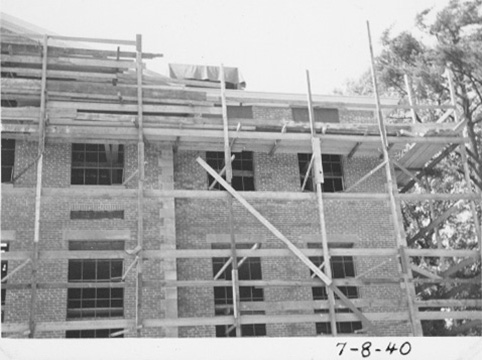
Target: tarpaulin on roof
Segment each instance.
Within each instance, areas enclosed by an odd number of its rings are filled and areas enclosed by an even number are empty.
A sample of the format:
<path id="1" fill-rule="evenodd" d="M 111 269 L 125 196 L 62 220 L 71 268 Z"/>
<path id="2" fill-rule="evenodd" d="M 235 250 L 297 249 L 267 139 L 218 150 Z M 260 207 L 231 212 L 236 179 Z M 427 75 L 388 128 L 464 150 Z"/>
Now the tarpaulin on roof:
<path id="1" fill-rule="evenodd" d="M 199 80 L 202 81 L 213 81 L 217 82 L 221 81 L 220 76 L 220 68 L 216 66 L 197 65 L 181 64 L 169 64 L 169 69 L 170 77 L 174 79 Z M 243 88 L 246 86 L 244 79 L 237 68 L 231 67 L 224 67 L 225 79 L 226 83 L 230 83 L 236 88 Z"/>

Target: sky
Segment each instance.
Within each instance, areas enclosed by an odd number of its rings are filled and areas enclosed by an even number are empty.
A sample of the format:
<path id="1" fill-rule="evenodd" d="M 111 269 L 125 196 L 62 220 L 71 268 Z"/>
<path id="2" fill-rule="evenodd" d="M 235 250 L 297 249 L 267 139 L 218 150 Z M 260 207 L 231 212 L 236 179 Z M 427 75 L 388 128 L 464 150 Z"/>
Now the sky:
<path id="1" fill-rule="evenodd" d="M 247 82 L 247 90 L 292 93 L 307 93 L 305 69 L 310 71 L 312 92 L 316 94 L 331 94 L 334 89 L 343 87 L 347 79 L 359 77 L 370 65 L 366 20 L 370 24 L 375 54 L 380 50 L 379 38 L 384 30 L 390 27 L 396 32 L 413 29 L 415 15 L 424 9 L 432 7 L 442 8 L 449 0 L 242 0 L 10 0 L 0 0 L 1 11 L 61 35 L 72 36 L 123 39 L 135 39 L 135 34 L 142 34 L 144 51 L 162 53 L 165 57 L 147 63 L 150 69 L 167 74 L 167 63 L 180 63 L 238 67 Z"/>

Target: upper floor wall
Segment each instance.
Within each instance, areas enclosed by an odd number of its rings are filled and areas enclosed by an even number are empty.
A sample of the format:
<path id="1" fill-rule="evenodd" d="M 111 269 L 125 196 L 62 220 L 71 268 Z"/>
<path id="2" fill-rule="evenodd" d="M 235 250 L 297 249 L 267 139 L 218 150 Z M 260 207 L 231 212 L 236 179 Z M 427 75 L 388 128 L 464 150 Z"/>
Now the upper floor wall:
<path id="1" fill-rule="evenodd" d="M 104 161 L 76 163 L 75 158 L 78 154 L 74 149 L 79 145 L 67 144 L 54 144 L 48 143 L 45 149 L 42 186 L 46 188 L 59 188 L 99 186 L 108 186 L 118 188 L 137 188 L 137 181 L 135 176 L 124 185 L 121 184 L 137 170 L 137 144 L 124 144 L 122 164 L 116 164 L 115 171 L 122 171 L 115 179 L 110 177 L 112 168 Z M 303 183 L 307 161 L 301 161 L 301 156 L 296 153 L 276 153 L 272 155 L 256 152 L 246 152 L 249 156 L 248 171 L 240 171 L 240 176 L 251 177 L 254 188 L 236 188 L 240 190 L 299 192 Z M 356 156 L 350 159 L 345 156 L 334 156 L 324 157 L 326 184 L 334 177 L 338 185 L 333 189 L 327 187 L 324 191 L 341 191 L 354 183 L 379 163 L 378 157 L 368 157 Z M 199 156 L 210 163 L 208 155 L 216 152 L 178 150 L 174 155 L 174 179 L 175 189 L 206 190 L 210 187 L 210 180 L 206 172 L 195 160 Z M 7 179 L 2 185 L 11 186 L 18 188 L 34 188 L 36 183 L 36 166 L 29 166 L 35 161 L 37 154 L 37 142 L 16 140 L 14 146 L 14 160 L 11 172 L 13 180 L 18 177 L 13 185 L 7 185 L 11 179 Z M 146 144 L 145 189 L 162 190 L 162 164 L 159 160 L 161 147 L 155 144 Z M 355 191 L 366 192 L 385 192 L 385 179 L 380 172 L 356 188 Z M 75 174 L 79 169 L 85 178 L 88 171 L 95 173 L 85 182 L 80 184 Z M 100 144 L 99 154 L 105 156 L 104 144 Z M 239 157 L 241 153 L 233 153 Z M 310 188 L 309 181 L 306 188 Z"/>

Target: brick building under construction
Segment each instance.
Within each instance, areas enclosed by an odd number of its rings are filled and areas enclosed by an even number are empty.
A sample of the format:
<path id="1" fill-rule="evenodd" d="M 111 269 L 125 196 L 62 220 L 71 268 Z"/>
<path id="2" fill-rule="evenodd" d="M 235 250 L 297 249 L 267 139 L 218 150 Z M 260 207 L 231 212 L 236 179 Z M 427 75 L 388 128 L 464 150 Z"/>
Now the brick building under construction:
<path id="1" fill-rule="evenodd" d="M 482 199 L 470 189 L 458 194 L 411 193 L 412 186 L 422 178 L 423 168 L 432 167 L 455 148 L 465 152 L 464 123 L 458 119 L 455 102 L 440 106 L 401 105 L 395 99 L 249 92 L 243 89 L 243 80 L 235 68 L 172 65 L 170 78 L 146 70 L 144 62 L 162 55 L 143 52 L 140 35 L 133 41 L 46 36 L 5 16 L 2 22 L 1 54 L 2 134 L 2 336 L 43 338 L 108 337 L 173 337 L 385 335 L 398 336 L 423 336 L 421 322 L 436 319 L 481 319 L 481 300 L 420 300 L 415 291 L 416 282 L 457 281 L 453 271 L 435 275 L 412 261 L 423 256 L 458 258 L 460 267 L 480 260 L 480 250 L 448 249 L 435 244 L 433 249 L 417 249 L 405 235 L 401 215 L 401 202 L 461 200 L 472 205 L 472 223 L 481 237 L 475 207 Z M 445 113 L 434 123 L 387 123 L 383 117 L 393 110 L 415 110 L 419 108 L 441 110 Z M 459 310 L 470 305 L 474 310 Z"/>

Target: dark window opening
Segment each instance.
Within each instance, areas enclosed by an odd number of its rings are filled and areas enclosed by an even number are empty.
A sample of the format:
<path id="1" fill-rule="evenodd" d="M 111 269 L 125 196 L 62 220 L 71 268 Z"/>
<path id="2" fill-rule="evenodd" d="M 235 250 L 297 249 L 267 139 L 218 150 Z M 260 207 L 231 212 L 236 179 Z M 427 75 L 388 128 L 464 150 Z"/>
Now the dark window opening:
<path id="1" fill-rule="evenodd" d="M 1 291 L 1 308 L 2 306 L 1 313 L 1 321 L 3 324 L 4 320 L 4 309 L 6 302 L 6 289 L 2 288 Z M 8 261 L 1 260 L 1 279 L 2 279 L 7 275 L 8 271 Z M 9 251 L 9 243 L 1 243 L 1 246 L 0 253 L 4 253 Z"/>
<path id="2" fill-rule="evenodd" d="M 251 106 L 227 106 L 227 114 L 229 119 L 238 119 L 236 118 L 245 119 L 253 119 L 253 107 Z"/>
<path id="3" fill-rule="evenodd" d="M 69 288 L 67 295 L 67 319 L 82 318 L 113 317 L 119 316 L 123 316 L 124 298 L 124 288 L 109 287 L 89 288 Z M 97 282 L 95 283 L 120 281 L 123 273 L 123 259 L 69 259 L 68 278 L 69 283 Z M 98 251 L 115 250 L 124 250 L 124 241 L 69 241 L 69 250 L 73 251 L 92 250 Z"/>
<path id="4" fill-rule="evenodd" d="M 349 256 L 334 256 L 330 258 L 332 275 L 333 279 L 341 279 L 351 277 L 355 277 L 356 275 L 353 257 Z M 347 322 L 337 322 L 336 324 L 338 333 L 354 333 L 362 328 L 362 323 L 359 321 L 351 321 Z M 358 288 L 355 286 L 338 286 L 338 287 L 344 295 L 350 299 L 354 299 L 359 298 Z M 320 286 L 318 287 L 313 287 L 312 290 L 313 300 L 328 300 L 328 295 L 325 286 Z M 329 322 L 323 322 L 321 323 L 316 323 L 316 334 L 331 334 L 331 327 Z M 324 260 L 323 256 L 316 256 L 309 259 L 318 267 L 320 267 Z M 350 244 L 330 244 L 330 247 L 343 248 L 349 248 L 353 246 Z M 321 248 L 321 244 L 317 243 L 309 243 L 308 248 Z M 351 309 L 336 309 L 336 313 L 351 312 Z M 315 313 L 325 313 L 328 311 L 323 309 L 324 310 L 315 310 Z M 335 300 L 340 298 L 335 293 Z M 314 274 L 310 269 L 310 275 Z"/>
<path id="5" fill-rule="evenodd" d="M 242 337 L 258 337 L 267 335 L 266 328 L 266 324 L 241 324 L 241 331 Z M 217 325 L 215 330 L 216 332 L 216 337 L 236 337 L 236 329 L 231 325 Z M 234 310 L 230 309 L 230 311 L 216 309 L 215 315 L 232 315 Z M 254 315 L 259 314 L 264 315 L 264 311 L 243 311 L 241 315 Z"/>
<path id="6" fill-rule="evenodd" d="M 12 182 L 13 176 L 14 167 L 15 159 L 15 139 L 2 139 L 1 146 L 1 171 L 2 183 L 7 183 Z"/>
<path id="7" fill-rule="evenodd" d="M 69 250 L 74 251 L 79 251 L 86 250 L 84 251 L 95 250 L 105 251 L 120 250 L 124 250 L 124 240 L 98 240 L 92 241 L 74 240 L 69 242 Z"/>
<path id="8" fill-rule="evenodd" d="M 328 123 L 339 123 L 339 114 L 338 109 L 318 108 L 314 108 L 314 118 L 315 122 Z M 302 108 L 292 108 L 292 114 L 294 122 L 304 122 L 309 123 L 309 116 L 308 107 Z"/>
<path id="9" fill-rule="evenodd" d="M 68 288 L 67 319 L 83 318 L 87 318 L 110 317 L 123 316 L 123 288 Z"/>
<path id="10" fill-rule="evenodd" d="M 6 99 L 1 99 L 1 107 L 10 107 L 8 108 L 14 107 L 18 107 L 18 102 L 16 100 Z"/>
<path id="11" fill-rule="evenodd" d="M 352 334 L 362 329 L 362 323 L 358 321 L 351 322 L 336 322 L 337 333 L 342 334 Z M 328 335 L 332 333 L 331 326 L 329 322 L 321 322 L 315 324 L 316 328 L 316 334 Z"/>
<path id="12" fill-rule="evenodd" d="M 70 211 L 70 219 L 75 220 L 89 220 L 112 219 L 124 219 L 124 210 L 118 210 L 114 211 Z"/>
<path id="13" fill-rule="evenodd" d="M 91 330 L 72 330 L 66 331 L 66 338 L 108 338 L 112 337 L 110 335 L 123 330 L 124 329 L 93 329 Z M 124 337 L 123 333 L 115 336 L 115 338 L 122 338 Z"/>
<path id="14" fill-rule="evenodd" d="M 322 154 L 322 164 L 324 176 L 324 182 L 322 185 L 322 192 L 338 192 L 344 190 L 342 159 L 341 155 Z M 311 159 L 312 154 L 300 153 L 298 155 L 298 161 L 300 176 L 300 184 L 303 185 Z M 305 186 L 304 191 L 315 191 L 316 187 L 314 186 L 313 169 L 311 169 Z"/>
<path id="15" fill-rule="evenodd" d="M 235 190 L 242 191 L 255 191 L 254 182 L 253 152 L 240 152 L 231 154 L 236 156 L 232 163 L 233 175 L 232 182 L 232 186 Z M 206 160 L 209 166 L 210 166 L 219 173 L 225 167 L 224 156 L 224 152 L 206 152 Z M 213 188 L 219 190 L 225 190 L 217 181 Z M 214 178 L 208 174 L 208 181 L 209 187 L 213 184 Z M 227 179 L 225 175 L 222 175 L 223 179 Z"/>
<path id="16" fill-rule="evenodd" d="M 72 157 L 71 180 L 71 185 L 109 185 L 122 184 L 123 180 L 124 166 L 124 146 L 115 144 L 78 144 L 74 143 L 72 146 Z"/>
<path id="17" fill-rule="evenodd" d="M 214 287 L 215 315 L 233 315 L 233 295 L 231 286 L 226 287 Z M 259 257 L 248 257 L 238 268 L 238 274 L 239 280 L 262 280 L 261 262 Z M 264 301 L 264 289 L 253 286 L 239 286 L 240 302 L 251 302 Z M 257 336 L 266 336 L 266 324 L 242 324 L 241 329 L 242 337 Z M 216 328 L 216 337 L 235 337 L 235 328 L 231 329 L 231 325 L 218 325 Z M 231 258 L 213 258 L 213 278 L 217 275 L 229 260 Z M 217 279 L 219 280 L 232 280 L 232 266 L 230 263 Z M 229 249 L 231 244 L 213 244 L 212 249 Z M 237 244 L 236 249 L 248 249 L 252 248 L 254 244 Z M 253 312 L 243 311 L 242 315 L 264 314 L 264 311 L 257 311 Z M 238 264 L 242 258 L 237 258 Z"/>

